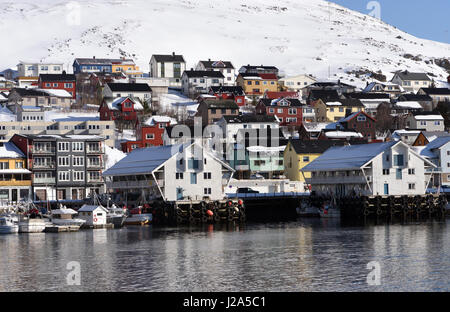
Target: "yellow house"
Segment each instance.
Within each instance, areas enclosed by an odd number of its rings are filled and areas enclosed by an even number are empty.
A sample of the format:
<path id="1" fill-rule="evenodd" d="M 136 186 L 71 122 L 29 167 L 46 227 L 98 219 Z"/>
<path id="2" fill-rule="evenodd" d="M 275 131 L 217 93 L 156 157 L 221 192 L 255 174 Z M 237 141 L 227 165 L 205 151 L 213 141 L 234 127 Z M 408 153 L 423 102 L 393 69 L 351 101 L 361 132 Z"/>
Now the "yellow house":
<path id="1" fill-rule="evenodd" d="M 31 172 L 26 169 L 26 156 L 12 143 L 9 142 L 5 143 L 0 143 L 0 206 L 4 205 L 10 202 L 16 202 L 27 199 L 31 193 Z"/>
<path id="2" fill-rule="evenodd" d="M 266 91 L 275 92 L 279 91 L 278 78 L 276 74 L 239 74 L 236 80 L 236 85 L 243 88 L 246 95 L 252 97 L 262 97 Z"/>
<path id="3" fill-rule="evenodd" d="M 327 150 L 331 147 L 336 146 L 340 146 L 344 144 L 342 141 L 320 140 L 289 140 L 289 141 L 284 152 L 284 174 L 288 180 L 305 182 L 305 178 L 310 178 L 311 173 L 309 172 L 302 173 L 301 169 L 323 154 Z"/>
<path id="4" fill-rule="evenodd" d="M 135 77 L 142 77 L 143 73 L 135 63 L 133 60 L 129 59 L 124 59 L 120 60 L 113 60 L 112 63 L 112 72 L 114 73 L 118 72 L 122 72 L 130 76 Z"/>
<path id="5" fill-rule="evenodd" d="M 342 99 L 331 101 L 326 102 L 319 99 L 311 104 L 315 108 L 316 114 L 316 118 L 318 122 L 335 122 L 355 112 L 364 111 L 364 106 L 359 99 Z"/>

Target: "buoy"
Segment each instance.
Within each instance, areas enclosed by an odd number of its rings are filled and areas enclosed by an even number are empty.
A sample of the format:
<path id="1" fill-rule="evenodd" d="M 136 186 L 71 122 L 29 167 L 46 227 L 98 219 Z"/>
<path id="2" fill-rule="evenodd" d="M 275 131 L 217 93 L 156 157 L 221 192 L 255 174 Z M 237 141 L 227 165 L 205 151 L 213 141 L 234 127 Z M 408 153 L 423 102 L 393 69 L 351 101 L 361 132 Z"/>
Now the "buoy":
<path id="1" fill-rule="evenodd" d="M 228 206 L 232 207 L 230 206 L 232 206 L 232 202 L 230 200 L 228 203 Z"/>
<path id="2" fill-rule="evenodd" d="M 243 205 L 243 201 L 241 199 L 240 201 L 239 199 L 238 204 L 242 206 Z"/>
<path id="3" fill-rule="evenodd" d="M 206 212 L 209 217 L 210 215 L 210 217 L 214 215 L 214 214 L 211 210 L 207 210 Z"/>

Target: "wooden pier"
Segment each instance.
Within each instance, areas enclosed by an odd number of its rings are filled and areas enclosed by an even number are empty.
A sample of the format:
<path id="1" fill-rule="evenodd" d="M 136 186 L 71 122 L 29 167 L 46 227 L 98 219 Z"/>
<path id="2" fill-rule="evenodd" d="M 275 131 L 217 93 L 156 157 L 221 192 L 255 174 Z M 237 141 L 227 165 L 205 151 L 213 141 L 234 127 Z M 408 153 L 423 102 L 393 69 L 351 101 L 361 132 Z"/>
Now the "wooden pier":
<path id="1" fill-rule="evenodd" d="M 46 233 L 52 233 L 69 232 L 75 232 L 79 231 L 80 227 L 78 226 L 66 226 L 50 225 L 52 226 L 47 226 L 44 231 Z"/>

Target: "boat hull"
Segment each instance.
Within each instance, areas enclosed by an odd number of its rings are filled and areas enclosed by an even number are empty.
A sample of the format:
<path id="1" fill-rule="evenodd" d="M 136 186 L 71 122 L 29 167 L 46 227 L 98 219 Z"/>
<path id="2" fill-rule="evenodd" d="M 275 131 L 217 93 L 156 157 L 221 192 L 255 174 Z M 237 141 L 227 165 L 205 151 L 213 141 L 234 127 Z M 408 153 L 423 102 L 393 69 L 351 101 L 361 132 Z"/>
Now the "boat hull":
<path id="1" fill-rule="evenodd" d="M 31 219 L 29 220 L 21 221 L 19 224 L 19 233 L 40 233 L 45 231 L 46 225 L 45 221 L 41 219 Z"/>
<path id="2" fill-rule="evenodd" d="M 109 224 L 113 224 L 115 228 L 118 228 L 123 227 L 124 223 L 127 218 L 126 216 L 110 216 L 108 217 L 107 218 L 107 223 Z"/>
<path id="3" fill-rule="evenodd" d="M 17 225 L 12 225 L 10 226 L 0 226 L 0 234 L 15 234 L 19 232 L 19 226 Z"/>
<path id="4" fill-rule="evenodd" d="M 127 217 L 125 221 L 124 220 L 124 225 L 143 225 L 150 224 L 152 220 L 152 215 L 150 214 L 141 214 L 139 215 L 134 215 Z"/>

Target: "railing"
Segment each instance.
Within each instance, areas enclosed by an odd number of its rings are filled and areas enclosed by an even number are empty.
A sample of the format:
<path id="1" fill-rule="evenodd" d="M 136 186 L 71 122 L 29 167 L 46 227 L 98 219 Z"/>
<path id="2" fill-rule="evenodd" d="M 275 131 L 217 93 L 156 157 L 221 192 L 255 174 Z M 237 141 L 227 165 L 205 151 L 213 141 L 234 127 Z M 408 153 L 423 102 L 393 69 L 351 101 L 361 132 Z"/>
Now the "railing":
<path id="1" fill-rule="evenodd" d="M 45 164 L 33 164 L 33 168 L 36 169 L 53 169 L 57 166 L 56 165 L 55 163 L 49 163 Z"/>
<path id="2" fill-rule="evenodd" d="M 154 181 L 123 181 L 119 182 L 106 182 L 107 187 L 109 188 L 118 189 L 137 188 L 148 188 L 152 185 L 150 184 Z M 160 183 L 160 181 L 157 182 Z"/>
<path id="3" fill-rule="evenodd" d="M 228 198 L 250 198 L 248 199 L 255 198 L 262 198 L 281 197 L 297 197 L 308 196 L 311 194 L 308 192 L 303 192 L 305 193 L 299 192 L 278 192 L 274 193 L 227 193 L 226 196 Z"/>
<path id="4" fill-rule="evenodd" d="M 329 176 L 327 177 L 317 177 L 307 178 L 306 181 L 309 184 L 366 184 L 368 179 L 370 183 L 372 178 L 368 175 L 367 179 L 363 176 Z"/>
<path id="5" fill-rule="evenodd" d="M 31 151 L 34 154 L 52 154 L 56 152 L 56 148 L 55 147 L 45 148 L 38 148 L 40 149 L 33 147 L 32 146 Z"/>
<path id="6" fill-rule="evenodd" d="M 103 154 L 104 152 L 101 148 L 97 149 L 95 149 L 87 148 L 86 151 L 89 154 Z"/>
<path id="7" fill-rule="evenodd" d="M 104 168 L 104 166 L 103 162 L 96 164 L 88 163 L 87 166 L 88 170 L 90 168 L 100 169 Z"/>
<path id="8" fill-rule="evenodd" d="M 33 181 L 33 183 L 46 184 L 52 184 L 56 183 L 56 179 L 54 178 L 34 178 Z"/>
<path id="9" fill-rule="evenodd" d="M 93 182 L 98 183 L 102 183 L 103 181 L 102 177 L 96 178 L 89 178 L 88 176 L 87 181 L 88 183 Z"/>

